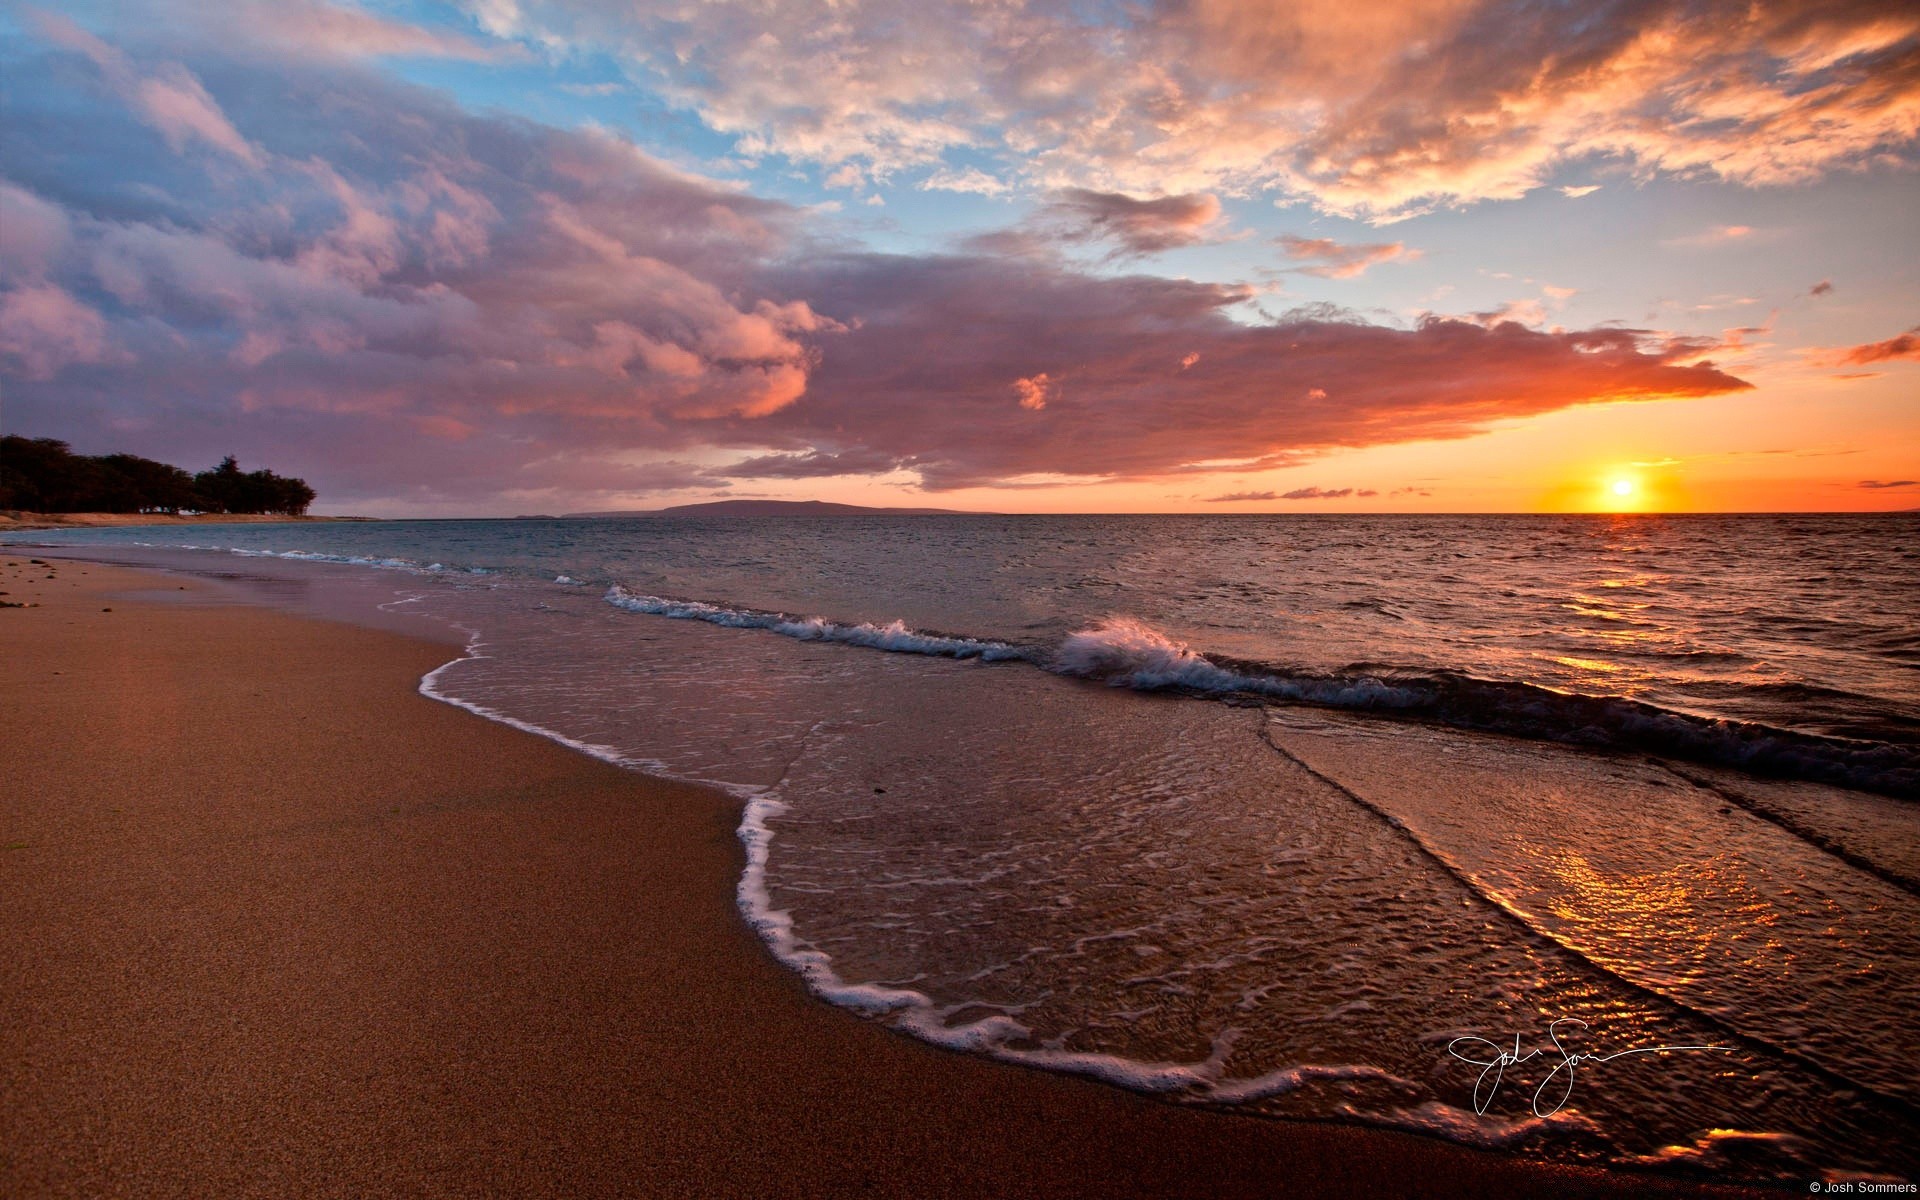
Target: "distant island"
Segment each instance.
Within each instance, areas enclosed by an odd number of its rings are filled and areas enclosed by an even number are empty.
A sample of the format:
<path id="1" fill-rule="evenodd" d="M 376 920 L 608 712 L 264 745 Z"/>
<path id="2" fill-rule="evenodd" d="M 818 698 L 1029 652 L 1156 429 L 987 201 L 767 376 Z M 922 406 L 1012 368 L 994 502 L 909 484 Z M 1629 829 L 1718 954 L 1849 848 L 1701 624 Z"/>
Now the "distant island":
<path id="1" fill-rule="evenodd" d="M 908 516 L 931 515 L 993 515 L 937 508 L 872 507 L 819 501 L 789 501 L 740 499 L 678 505 L 656 510 L 621 510 L 566 513 L 563 519 L 604 519 L 633 517 L 678 516 L 765 517 L 776 516 Z"/>

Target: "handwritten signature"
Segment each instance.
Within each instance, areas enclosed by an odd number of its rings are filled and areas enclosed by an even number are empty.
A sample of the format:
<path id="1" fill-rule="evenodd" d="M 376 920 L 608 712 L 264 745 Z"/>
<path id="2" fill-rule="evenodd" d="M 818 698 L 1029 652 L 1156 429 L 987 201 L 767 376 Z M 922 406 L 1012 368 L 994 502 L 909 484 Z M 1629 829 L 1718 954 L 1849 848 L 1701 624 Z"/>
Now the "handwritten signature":
<path id="1" fill-rule="evenodd" d="M 1718 1045 L 1665 1045 L 1628 1049 L 1607 1054 L 1573 1052 L 1561 1044 L 1561 1026 L 1578 1026 L 1584 1030 L 1588 1023 L 1575 1018 L 1560 1018 L 1549 1025 L 1549 1038 L 1560 1059 L 1533 1093 L 1532 1108 L 1535 1115 L 1544 1118 L 1558 1112 L 1571 1098 L 1576 1068 L 1583 1063 L 1602 1063 L 1633 1055 L 1691 1051 L 1727 1051 L 1733 1047 Z M 1484 1115 L 1501 1086 L 1506 1068 L 1551 1053 L 1546 1047 L 1522 1051 L 1519 1034 L 1515 1034 L 1511 1052 L 1487 1039 L 1475 1036 L 1456 1037 L 1447 1044 L 1448 1053 L 1458 1060 L 1484 1068 L 1474 1084 L 1474 1113 Z M 1471 1050 L 1474 1055 L 1492 1051 L 1492 1057 L 1473 1057 L 1459 1049 L 1463 1044 L 1485 1048 Z M 1543 1101 L 1558 1096 L 1545 1108 Z"/>

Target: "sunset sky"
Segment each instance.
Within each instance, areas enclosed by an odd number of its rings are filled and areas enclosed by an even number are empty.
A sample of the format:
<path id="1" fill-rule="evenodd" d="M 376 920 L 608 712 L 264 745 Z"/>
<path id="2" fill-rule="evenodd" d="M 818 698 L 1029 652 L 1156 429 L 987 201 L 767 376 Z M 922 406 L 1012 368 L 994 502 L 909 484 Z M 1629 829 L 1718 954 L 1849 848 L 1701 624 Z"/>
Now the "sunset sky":
<path id="1" fill-rule="evenodd" d="M 0 10 L 0 429 L 205 468 L 225 453 L 312 481 L 322 512 L 439 516 L 655 507 L 726 496 L 1015 511 L 1877 510 L 1920 507 L 1920 18 L 1912 3 L 1261 3 L 586 0 L 68 2 Z"/>

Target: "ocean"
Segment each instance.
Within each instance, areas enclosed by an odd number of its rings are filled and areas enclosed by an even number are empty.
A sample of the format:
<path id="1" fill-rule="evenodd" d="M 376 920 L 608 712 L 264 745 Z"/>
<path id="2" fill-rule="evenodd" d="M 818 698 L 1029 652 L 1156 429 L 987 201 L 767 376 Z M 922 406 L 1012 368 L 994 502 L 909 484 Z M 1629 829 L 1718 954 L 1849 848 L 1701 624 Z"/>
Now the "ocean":
<path id="1" fill-rule="evenodd" d="M 217 578 L 276 604 L 457 639 L 466 649 L 422 681 L 425 693 L 635 768 L 723 787 L 745 801 L 739 906 L 770 949 L 824 999 L 945 1047 L 1103 1079 L 1176 1102 L 1376 1124 L 1537 1157 L 1756 1178 L 1920 1175 L 1920 712 L 1920 516 L 1258 516 L 673 517 L 71 529 L 12 537 Z"/>

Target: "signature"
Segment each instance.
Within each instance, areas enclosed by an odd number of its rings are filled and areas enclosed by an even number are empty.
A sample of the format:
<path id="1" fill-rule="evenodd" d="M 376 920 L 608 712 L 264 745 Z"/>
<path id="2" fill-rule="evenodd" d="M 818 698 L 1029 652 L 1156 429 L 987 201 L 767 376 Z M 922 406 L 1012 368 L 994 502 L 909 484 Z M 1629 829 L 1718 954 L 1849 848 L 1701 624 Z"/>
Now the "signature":
<path id="1" fill-rule="evenodd" d="M 1519 1034 L 1515 1034 L 1511 1052 L 1487 1039 L 1475 1036 L 1456 1037 L 1447 1044 L 1448 1053 L 1458 1060 L 1483 1068 L 1476 1081 L 1473 1095 L 1475 1115 L 1484 1115 L 1499 1090 L 1506 1068 L 1555 1052 L 1559 1060 L 1533 1093 L 1532 1108 L 1535 1115 L 1544 1118 L 1558 1112 L 1571 1098 L 1576 1069 L 1581 1063 L 1602 1063 L 1633 1055 L 1689 1051 L 1727 1051 L 1733 1047 L 1720 1045 L 1667 1045 L 1635 1048 L 1606 1054 L 1572 1052 L 1561 1043 L 1561 1026 L 1576 1026 L 1586 1030 L 1587 1022 L 1574 1018 L 1560 1018 L 1551 1023 L 1548 1034 L 1553 1046 L 1522 1051 Z M 1491 1057 L 1474 1057 L 1488 1053 Z"/>

